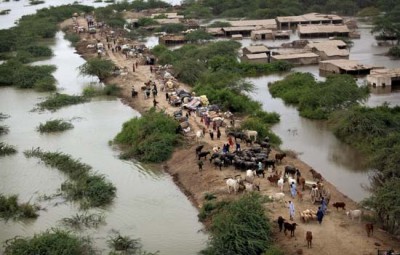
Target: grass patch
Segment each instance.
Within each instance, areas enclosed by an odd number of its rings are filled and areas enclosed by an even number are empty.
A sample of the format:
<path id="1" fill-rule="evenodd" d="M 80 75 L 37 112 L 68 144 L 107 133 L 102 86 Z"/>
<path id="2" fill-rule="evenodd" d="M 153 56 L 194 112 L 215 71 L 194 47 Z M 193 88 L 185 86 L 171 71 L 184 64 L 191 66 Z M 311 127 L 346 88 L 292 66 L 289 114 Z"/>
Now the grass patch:
<path id="1" fill-rule="evenodd" d="M 8 133 L 9 131 L 9 127 L 5 125 L 0 125 L 0 135 L 4 135 Z"/>
<path id="2" fill-rule="evenodd" d="M 0 142 L 0 156 L 4 156 L 13 154 L 17 153 L 17 151 L 15 147 L 11 145 L 9 145 L 3 142 Z"/>
<path id="3" fill-rule="evenodd" d="M 103 87 L 99 86 L 91 85 L 84 88 L 83 93 L 82 93 L 84 97 L 91 98 L 89 97 L 104 96 L 118 96 L 120 93 L 121 89 L 115 84 L 110 84 L 112 85 L 107 85 Z"/>
<path id="4" fill-rule="evenodd" d="M 142 246 L 140 240 L 141 239 L 134 239 L 128 236 L 122 236 L 119 232 L 115 231 L 112 236 L 111 235 L 107 241 L 107 242 L 109 246 L 113 251 L 113 252 L 109 254 L 128 254 L 149 255 L 155 255 L 159 253 L 158 251 L 154 253 L 147 252 L 142 250 Z"/>
<path id="5" fill-rule="evenodd" d="M 80 40 L 80 36 L 78 34 L 72 33 L 66 33 L 64 37 L 67 40 L 71 42 L 71 46 L 75 47 L 76 45 Z"/>
<path id="6" fill-rule="evenodd" d="M 89 100 L 87 97 L 75 95 L 70 95 L 64 94 L 56 93 L 46 98 L 46 100 L 37 104 L 39 110 L 44 110 L 55 111 L 63 107 L 88 102 Z"/>
<path id="7" fill-rule="evenodd" d="M 116 189 L 114 185 L 105 179 L 105 177 L 101 175 L 91 173 L 91 166 L 83 163 L 78 160 L 74 159 L 69 155 L 58 152 L 44 152 L 39 148 L 38 148 L 23 152 L 26 157 L 36 157 L 43 161 L 48 166 L 56 168 L 66 174 L 71 179 L 61 184 L 61 190 L 68 200 L 79 201 L 82 208 L 98 207 L 107 205 L 111 203 L 115 197 Z"/>
<path id="8" fill-rule="evenodd" d="M 65 121 L 61 119 L 57 119 L 53 120 L 50 120 L 43 124 L 41 123 L 37 128 L 37 132 L 38 130 L 41 134 L 42 133 L 61 132 L 66 130 L 71 129 L 74 127 L 70 122 Z"/>
<path id="9" fill-rule="evenodd" d="M 77 229 L 81 229 L 82 227 L 93 228 L 97 228 L 99 224 L 105 223 L 105 219 L 104 215 L 100 214 L 89 214 L 86 212 L 81 214 L 77 214 L 73 216 L 68 218 L 68 217 L 64 218 L 61 220 L 63 224 L 72 228 Z"/>
<path id="10" fill-rule="evenodd" d="M 29 238 L 16 237 L 12 239 L 7 241 L 5 245 L 5 255 L 15 255 L 38 254 L 52 254 L 75 255 L 82 255 L 95 254 L 93 249 L 90 244 L 89 240 L 77 236 L 68 231 L 56 229 L 53 229 L 39 234 L 35 234 L 33 237 Z"/>
<path id="11" fill-rule="evenodd" d="M 18 197 L 17 195 L 5 196 L 2 194 L 0 194 L 0 217 L 6 219 L 15 218 L 13 219 L 28 218 L 37 218 L 38 216 L 37 212 L 40 208 L 38 206 L 30 204 L 29 202 L 25 203 L 18 203 Z"/>

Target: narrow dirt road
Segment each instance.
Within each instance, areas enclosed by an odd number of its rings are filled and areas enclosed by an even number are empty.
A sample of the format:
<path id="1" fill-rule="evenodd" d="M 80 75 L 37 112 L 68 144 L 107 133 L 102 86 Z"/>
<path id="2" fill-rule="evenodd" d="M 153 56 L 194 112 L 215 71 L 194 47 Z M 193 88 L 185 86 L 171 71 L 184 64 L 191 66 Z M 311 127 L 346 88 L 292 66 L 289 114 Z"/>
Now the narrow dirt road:
<path id="1" fill-rule="evenodd" d="M 266 213 L 274 220 L 280 215 L 289 220 L 289 213 L 286 201 L 291 200 L 295 202 L 296 216 L 294 220 L 298 225 L 294 237 L 286 236 L 278 230 L 276 222 L 273 224 L 277 245 L 284 250 L 285 254 L 336 255 L 377 255 L 377 250 L 391 249 L 400 250 L 400 242 L 376 227 L 372 237 L 368 237 L 365 228 L 365 222 L 351 221 L 342 209 L 337 210 L 328 205 L 328 212 L 320 226 L 317 222 L 302 223 L 298 212 L 308 209 L 316 210 L 318 206 L 311 203 L 310 190 L 306 190 L 303 194 L 303 201 L 290 198 L 289 186 L 285 185 L 285 203 L 276 203 L 266 204 Z M 164 169 L 172 175 L 175 182 L 195 205 L 200 208 L 204 202 L 204 193 L 213 193 L 220 199 L 241 195 L 228 194 L 224 178 L 238 174 L 232 167 L 225 168 L 221 171 L 217 169 L 206 160 L 203 171 L 199 172 L 195 152 L 195 147 L 200 144 L 204 144 L 204 151 L 210 150 L 215 146 L 221 146 L 228 141 L 223 129 L 221 129 L 222 135 L 221 140 L 211 140 L 208 134 L 198 143 L 194 137 L 194 132 L 203 128 L 203 124 L 200 119 L 192 114 L 189 120 L 192 131 L 186 138 L 187 142 L 175 151 L 171 159 L 164 165 Z M 158 88 L 160 88 L 161 81 L 156 79 L 155 74 L 150 72 L 150 67 L 146 65 L 139 65 L 133 73 L 133 65 L 139 59 L 127 58 L 120 52 L 114 52 L 106 47 L 106 53 L 104 57 L 110 59 L 119 67 L 126 67 L 127 73 L 108 80 L 108 84 L 116 84 L 123 89 L 123 100 L 133 108 L 143 113 L 153 106 L 153 98 L 145 99 L 140 87 L 150 80 L 156 81 Z M 282 172 L 285 165 L 293 165 L 300 169 L 302 176 L 309 180 L 313 180 L 309 170 L 311 166 L 295 158 L 286 157 L 276 169 Z M 330 183 L 324 181 L 324 185 L 331 191 L 331 204 L 335 202 L 346 202 L 346 210 L 360 208 L 356 203 L 341 193 Z M 97 39 L 107 45 L 105 37 L 98 33 L 93 37 L 84 33 L 82 37 L 86 40 L 82 47 L 78 47 L 78 52 L 87 58 L 96 56 L 96 51 L 86 49 L 86 44 L 95 43 Z M 257 178 L 256 182 L 260 183 L 261 189 L 260 194 L 269 195 L 279 192 L 277 186 L 269 183 L 266 178 Z M 157 108 L 162 109 L 170 114 L 179 109 L 168 104 L 165 98 L 165 93 L 160 91 L 156 99 L 158 103 Z M 313 247 L 308 250 L 305 238 L 306 231 L 313 231 Z M 138 97 L 131 98 L 131 89 L 133 85 L 139 93 Z M 64 21 L 62 26 L 72 26 L 72 20 Z M 180 84 L 180 88 L 191 89 L 184 84 Z M 79 17 L 78 22 L 83 25 L 85 21 Z M 277 152 L 272 151 L 272 157 Z M 244 142 L 241 148 L 245 148 Z"/>

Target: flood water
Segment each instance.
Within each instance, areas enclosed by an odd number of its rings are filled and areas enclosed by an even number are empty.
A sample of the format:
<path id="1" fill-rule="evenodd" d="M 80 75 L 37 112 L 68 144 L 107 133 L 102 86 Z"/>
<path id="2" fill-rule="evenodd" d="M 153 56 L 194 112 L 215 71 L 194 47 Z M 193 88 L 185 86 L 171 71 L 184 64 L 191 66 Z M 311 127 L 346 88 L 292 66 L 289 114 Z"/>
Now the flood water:
<path id="1" fill-rule="evenodd" d="M 254 99 L 261 102 L 265 111 L 274 111 L 280 114 L 281 118 L 279 123 L 273 126 L 272 130 L 283 140 L 282 149 L 289 149 L 293 150 L 299 154 L 299 158 L 321 173 L 326 179 L 337 187 L 342 192 L 357 202 L 368 196 L 368 192 L 363 189 L 361 185 L 368 185 L 369 181 L 368 179 L 369 169 L 365 168 L 365 161 L 360 154 L 349 146 L 340 142 L 323 122 L 309 120 L 299 116 L 298 112 L 294 107 L 287 105 L 279 98 L 272 98 L 268 89 L 268 83 L 283 79 L 286 74 L 280 75 L 273 75 L 257 78 L 247 79 L 254 83 L 256 88 L 251 95 Z M 354 45 L 350 51 L 350 59 L 359 61 L 364 64 L 393 68 L 400 67 L 400 60 L 392 60 L 383 54 L 388 51 L 388 47 L 380 47 L 376 46 L 376 42 L 368 27 L 363 26 L 359 30 L 361 34 L 361 39 L 354 39 Z M 393 92 L 381 94 L 373 93 L 365 104 L 372 107 L 380 105 L 385 102 L 395 105 L 400 105 L 400 92 Z M 293 71 L 312 73 L 316 79 L 321 80 L 325 78 L 319 76 L 318 65 L 295 67 Z M 264 41 L 267 46 L 277 46 L 284 42 L 290 42 L 283 40 L 271 42 Z M 248 39 L 242 40 L 242 45 L 249 45 L 255 42 Z M 360 78 L 359 82 L 363 83 L 365 78 Z M 290 38 L 293 39 L 297 38 L 295 35 Z"/>
<path id="2" fill-rule="evenodd" d="M 205 247 L 206 235 L 201 232 L 202 226 L 197 219 L 197 211 L 173 182 L 170 176 L 157 169 L 151 169 L 137 162 L 123 161 L 118 158 L 119 151 L 112 148 L 108 143 L 121 129 L 123 123 L 131 118 L 139 116 L 138 112 L 123 104 L 119 99 L 100 98 L 88 103 L 67 107 L 53 113 L 47 112 L 31 112 L 37 103 L 49 94 L 5 87 L 0 89 L 0 112 L 12 116 L 1 123 L 10 127 L 9 134 L 2 136 L 0 140 L 17 147 L 19 153 L 12 156 L 0 157 L 0 194 L 18 194 L 21 201 L 37 201 L 40 195 L 54 195 L 66 177 L 56 169 L 47 168 L 35 158 L 27 159 L 22 152 L 38 146 L 46 151 L 66 153 L 92 166 L 94 171 L 107 177 L 117 188 L 117 195 L 113 204 L 106 208 L 90 210 L 89 213 L 98 212 L 104 214 L 106 223 L 95 229 L 85 229 L 76 233 L 91 236 L 97 249 L 106 253 L 107 248 L 106 239 L 117 229 L 121 234 L 141 239 L 145 249 L 152 252 L 159 250 L 161 254 L 195 254 Z M 0 221 L 0 243 L 15 236 L 29 236 L 53 227 L 62 227 L 60 220 L 65 217 L 71 217 L 77 213 L 82 213 L 74 203 L 65 202 L 60 198 L 40 203 L 47 211 L 40 211 L 40 217 L 33 221 Z M 85 62 L 63 38 L 63 33 L 59 32 L 52 48 L 55 55 L 52 59 L 40 62 L 40 64 L 55 64 L 58 70 L 53 74 L 57 79 L 60 92 L 70 94 L 80 94 L 85 85 L 91 82 L 97 82 L 97 78 L 91 77 L 86 78 L 78 75 L 77 67 Z M 71 119 L 75 129 L 56 134 L 41 134 L 35 130 L 38 125 L 52 119 Z"/>

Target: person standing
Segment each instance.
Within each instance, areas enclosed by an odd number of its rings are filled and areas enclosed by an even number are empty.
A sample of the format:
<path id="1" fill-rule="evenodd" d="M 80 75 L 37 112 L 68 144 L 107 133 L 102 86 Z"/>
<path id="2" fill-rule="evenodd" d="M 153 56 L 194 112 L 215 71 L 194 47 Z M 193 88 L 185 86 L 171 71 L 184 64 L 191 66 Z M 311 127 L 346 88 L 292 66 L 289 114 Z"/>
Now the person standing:
<path id="1" fill-rule="evenodd" d="M 238 142 L 236 142 L 236 152 L 240 151 L 241 147 L 240 149 L 240 143 Z"/>
<path id="2" fill-rule="evenodd" d="M 133 63 L 132 69 L 133 67 L 133 72 L 135 72 L 135 63 Z"/>
<path id="3" fill-rule="evenodd" d="M 324 213 L 321 207 L 319 207 L 317 213 L 316 212 L 317 219 L 320 225 L 322 222 L 322 220 L 324 216 Z"/>
<path id="4" fill-rule="evenodd" d="M 153 105 L 155 109 L 156 107 L 159 102 L 157 101 L 156 100 L 154 97 L 153 101 Z"/>
<path id="5" fill-rule="evenodd" d="M 321 209 L 324 215 L 326 213 L 327 205 L 327 203 L 324 197 L 322 197 L 321 200 Z"/>
<path id="6" fill-rule="evenodd" d="M 234 142 L 233 144 L 233 140 L 231 136 L 229 136 L 228 141 L 229 145 L 232 146 L 233 146 Z"/>
<path id="7" fill-rule="evenodd" d="M 297 188 L 295 182 L 292 182 L 290 186 L 291 188 L 291 194 L 294 199 L 297 194 Z"/>
<path id="8" fill-rule="evenodd" d="M 219 128 L 217 128 L 217 139 L 220 140 L 221 134 L 221 132 Z"/>
<path id="9" fill-rule="evenodd" d="M 289 201 L 289 210 L 290 220 L 293 220 L 294 219 L 295 211 L 294 203 L 291 201 Z"/>
<path id="10" fill-rule="evenodd" d="M 203 169 L 203 164 L 204 164 L 202 160 L 199 160 L 198 163 L 199 172 L 200 171 L 204 170 Z"/>
<path id="11" fill-rule="evenodd" d="M 214 133 L 210 128 L 209 133 L 211 140 L 214 140 Z"/>

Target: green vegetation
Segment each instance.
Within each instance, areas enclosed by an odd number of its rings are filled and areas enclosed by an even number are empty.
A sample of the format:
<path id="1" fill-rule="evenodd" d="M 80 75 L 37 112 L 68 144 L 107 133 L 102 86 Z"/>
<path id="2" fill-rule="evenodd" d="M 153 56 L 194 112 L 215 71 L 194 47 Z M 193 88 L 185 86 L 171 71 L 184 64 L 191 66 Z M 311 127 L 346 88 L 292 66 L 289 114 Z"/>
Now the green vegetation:
<path id="1" fill-rule="evenodd" d="M 87 62 L 79 67 L 79 70 L 82 75 L 91 76 L 97 76 L 101 82 L 102 81 L 103 81 L 111 75 L 113 71 L 115 66 L 113 62 L 111 60 L 95 58 L 90 58 L 92 59 L 87 60 Z"/>
<path id="2" fill-rule="evenodd" d="M 176 33 L 179 33 L 186 30 L 186 28 L 184 24 L 178 23 L 176 24 L 165 24 L 161 25 L 161 27 L 156 29 L 156 32 Z"/>
<path id="3" fill-rule="evenodd" d="M 360 17 L 374 17 L 379 15 L 380 14 L 380 10 L 378 8 L 372 6 L 364 8 L 357 13 L 357 16 Z"/>
<path id="4" fill-rule="evenodd" d="M 228 22 L 216 21 L 214 22 L 207 27 L 209 27 L 213 28 L 226 27 L 231 27 L 231 24 Z"/>
<path id="5" fill-rule="evenodd" d="M 83 93 L 82 93 L 84 97 L 91 98 L 89 97 L 104 96 L 118 96 L 120 93 L 121 89 L 115 84 L 110 84 L 112 85 L 108 85 L 100 87 L 98 86 L 92 85 L 84 88 Z"/>
<path id="6" fill-rule="evenodd" d="M 29 151 L 25 151 L 24 153 L 26 157 L 36 157 L 43 161 L 47 165 L 51 167 L 56 168 L 67 175 L 70 180 L 65 182 L 61 185 L 61 189 L 67 198 L 75 201 L 79 201 L 82 208 L 97 207 L 107 205 L 111 203 L 115 196 L 116 190 L 115 186 L 106 180 L 104 176 L 90 173 L 91 166 L 80 162 L 79 160 L 74 159 L 69 155 L 58 152 L 43 152 L 40 148 L 36 148 Z"/>
<path id="7" fill-rule="evenodd" d="M 380 0 L 379 3 L 380 10 L 386 13 L 383 15 L 377 16 L 374 20 L 374 27 L 372 30 L 372 32 L 378 33 L 378 37 L 382 38 L 384 40 L 396 40 L 398 46 L 400 43 L 400 2 L 396 1 L 386 0 Z"/>
<path id="8" fill-rule="evenodd" d="M 3 135 L 7 134 L 9 131 L 9 127 L 5 125 L 0 125 L 0 136 Z M 0 121 L 2 121 L 10 116 L 6 114 L 0 112 Z"/>
<path id="9" fill-rule="evenodd" d="M 10 9 L 4 9 L 6 10 L 1 10 L 0 13 L 0 15 L 5 15 L 10 14 L 8 13 L 12 10 Z"/>
<path id="10" fill-rule="evenodd" d="M 97 20 L 103 22 L 104 22 L 109 26 L 113 28 L 123 28 L 123 27 L 126 22 L 121 12 L 115 12 L 113 7 L 111 7 L 115 5 L 109 5 L 105 7 L 100 7 L 95 9 L 95 15 Z"/>
<path id="11" fill-rule="evenodd" d="M 262 200 L 260 195 L 254 193 L 245 195 L 238 200 L 226 203 L 215 212 L 212 217 L 211 234 L 210 241 L 207 248 L 201 252 L 201 254 L 210 255 L 228 254 L 247 255 L 256 255 L 261 254 L 269 249 L 272 243 L 272 235 L 270 223 L 265 214 L 262 204 Z"/>
<path id="12" fill-rule="evenodd" d="M 137 24 L 138 22 L 138 26 L 142 27 L 156 25 L 160 24 L 158 22 L 158 21 L 152 18 L 146 17 L 141 17 L 140 19 L 139 17 Z"/>
<path id="13" fill-rule="evenodd" d="M 29 3 L 30 1 L 30 5 L 37 5 L 45 3 L 45 1 L 39 0 L 30 0 Z"/>
<path id="14" fill-rule="evenodd" d="M 39 207 L 35 205 L 31 205 L 29 202 L 20 204 L 19 202 L 18 204 L 18 196 L 16 195 L 12 195 L 7 197 L 2 194 L 0 194 L 0 217 L 6 219 L 15 218 L 13 219 L 28 218 L 37 218 L 38 216 L 37 212 L 39 209 Z"/>
<path id="15" fill-rule="evenodd" d="M 74 127 L 70 122 L 62 120 L 63 119 L 56 119 L 54 120 L 46 121 L 46 123 L 42 124 L 42 123 L 37 127 L 37 131 L 41 132 L 39 133 L 44 133 L 59 132 L 71 129 Z"/>
<path id="16" fill-rule="evenodd" d="M 71 42 L 71 46 L 75 47 L 76 45 L 80 40 L 80 36 L 78 34 L 72 33 L 66 33 L 64 37 L 67 40 Z"/>
<path id="17" fill-rule="evenodd" d="M 4 254 L 7 255 L 14 255 L 37 254 L 52 254 L 75 255 L 85 255 L 94 254 L 94 251 L 90 244 L 89 240 L 81 238 L 71 233 L 64 230 L 54 229 L 38 234 L 35 234 L 34 237 L 30 238 L 15 237 L 15 238 L 7 242 L 6 242 Z"/>
<path id="18" fill-rule="evenodd" d="M 0 85 L 10 85 L 25 89 L 28 88 L 33 88 L 39 91 L 43 91 L 44 89 L 51 90 L 49 91 L 55 90 L 55 78 L 50 74 L 56 70 L 55 66 L 47 65 L 37 66 L 33 66 L 25 65 L 21 62 L 17 60 L 8 60 L 8 61 L 0 65 Z M 21 56 L 18 57 L 21 58 Z"/>
<path id="19" fill-rule="evenodd" d="M 179 123 L 174 120 L 163 112 L 157 112 L 153 107 L 152 109 L 139 118 L 134 118 L 124 123 L 121 131 L 114 139 L 118 144 L 128 145 L 130 149 L 122 157 L 127 158 L 134 157 L 141 161 L 156 163 L 167 160 L 171 155 L 175 146 L 179 143 L 180 134 L 176 134 L 176 130 L 179 124 Z"/>
<path id="20" fill-rule="evenodd" d="M 127 236 L 121 236 L 120 233 L 116 232 L 107 240 L 109 246 L 113 251 L 113 252 L 109 254 L 117 255 L 115 254 L 147 255 L 154 255 L 158 254 L 158 251 L 154 253 L 150 253 L 142 250 L 142 246 L 140 240 L 141 239 L 132 239 L 131 237 Z"/>
<path id="21" fill-rule="evenodd" d="M 17 151 L 15 147 L 11 145 L 9 145 L 3 142 L 0 142 L 0 156 L 4 156 L 13 154 L 17 153 Z"/>
<path id="22" fill-rule="evenodd" d="M 185 38 L 188 42 L 195 43 L 203 42 L 208 41 L 213 39 L 214 37 L 205 31 L 203 30 L 199 30 L 199 29 L 185 35 Z"/>
<path id="23" fill-rule="evenodd" d="M 400 58 L 400 46 L 395 46 L 391 48 L 390 49 L 388 53 L 391 56 L 398 58 Z"/>
<path id="24" fill-rule="evenodd" d="M 348 75 L 333 75 L 328 77 L 326 81 L 322 82 L 317 82 L 311 74 L 307 73 L 295 73 L 288 76 L 284 79 L 276 82 L 270 85 L 269 89 L 273 97 L 280 97 L 287 103 L 292 104 L 297 106 L 301 116 L 313 119 L 328 119 L 330 114 L 338 110 L 345 109 L 357 104 L 368 97 L 369 94 L 367 86 L 358 87 L 353 77 Z"/>
<path id="25" fill-rule="evenodd" d="M 93 227 L 97 229 L 98 225 L 104 223 L 105 219 L 104 215 L 100 214 L 92 213 L 94 214 L 88 214 L 86 211 L 85 213 L 79 214 L 78 213 L 75 215 L 69 218 L 63 218 L 62 221 L 63 224 L 75 229 L 82 229 L 82 227 L 91 228 Z"/>
<path id="26" fill-rule="evenodd" d="M 63 107 L 76 104 L 84 103 L 89 101 L 88 97 L 74 95 L 70 95 L 64 94 L 56 93 L 46 98 L 46 100 L 41 102 L 37 104 L 39 110 L 44 110 L 55 111 Z"/>
<path id="27" fill-rule="evenodd" d="M 249 130 L 253 130 L 257 131 L 258 135 L 257 139 L 262 139 L 268 136 L 270 139 L 271 144 L 278 146 L 282 143 L 281 139 L 270 130 L 270 127 L 271 123 L 269 123 L 261 118 L 257 117 L 249 117 L 241 123 L 241 128 L 244 129 Z"/>

